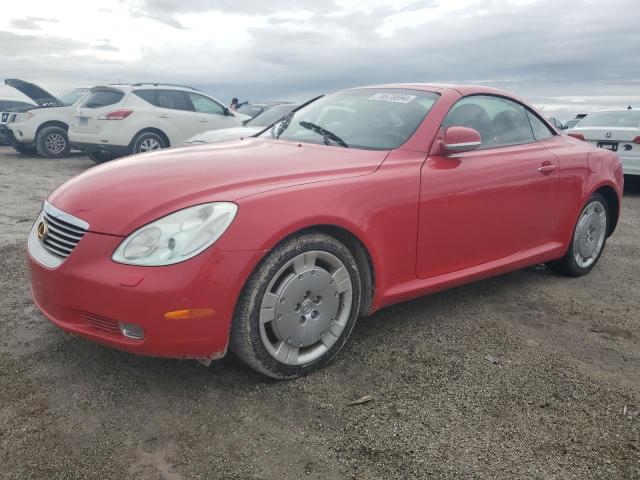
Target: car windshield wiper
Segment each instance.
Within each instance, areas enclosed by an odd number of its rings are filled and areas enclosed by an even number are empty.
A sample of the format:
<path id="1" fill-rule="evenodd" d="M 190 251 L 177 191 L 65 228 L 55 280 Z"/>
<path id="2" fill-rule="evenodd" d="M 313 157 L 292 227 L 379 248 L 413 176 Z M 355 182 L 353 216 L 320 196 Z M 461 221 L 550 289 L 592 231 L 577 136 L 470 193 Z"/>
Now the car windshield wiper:
<path id="1" fill-rule="evenodd" d="M 346 148 L 349 148 L 348 144 L 342 139 L 334 133 L 328 130 L 313 123 L 305 121 L 300 121 L 299 125 L 304 128 L 312 131 L 322 136 L 326 145 L 330 145 L 328 140 L 331 140 Z"/>
<path id="2" fill-rule="evenodd" d="M 274 125 L 272 129 L 272 136 L 274 136 L 277 140 L 282 134 L 289 126 L 293 117 L 295 112 L 293 111 L 288 114 L 279 122 Z"/>

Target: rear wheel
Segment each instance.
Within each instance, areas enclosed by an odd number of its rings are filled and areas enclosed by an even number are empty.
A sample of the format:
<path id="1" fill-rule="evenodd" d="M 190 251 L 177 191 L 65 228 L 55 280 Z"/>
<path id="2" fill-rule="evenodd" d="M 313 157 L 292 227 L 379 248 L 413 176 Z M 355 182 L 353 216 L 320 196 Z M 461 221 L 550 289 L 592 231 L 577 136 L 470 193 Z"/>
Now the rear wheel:
<path id="1" fill-rule="evenodd" d="M 117 158 L 117 155 L 111 153 L 96 151 L 98 152 L 87 152 L 88 157 L 97 164 L 105 163 L 106 162 L 114 159 Z"/>
<path id="2" fill-rule="evenodd" d="M 296 377 L 326 365 L 340 350 L 350 335 L 358 315 L 360 300 L 361 284 L 355 259 L 349 250 L 335 238 L 321 233 L 311 233 L 290 239 L 274 249 L 258 267 L 249 280 L 240 297 L 231 329 L 230 344 L 232 351 L 241 359 L 255 370 L 273 378 L 283 379 Z"/>
<path id="3" fill-rule="evenodd" d="M 604 249 L 610 220 L 609 215 L 609 207 L 605 198 L 601 194 L 595 193 L 588 201 L 582 210 L 575 228 L 571 244 L 564 257 L 556 261 L 547 263 L 553 271 L 575 277 L 587 274 L 597 263 Z"/>
<path id="4" fill-rule="evenodd" d="M 14 145 L 13 147 L 19 154 L 26 155 L 35 155 L 37 152 L 36 147 L 32 145 Z"/>
<path id="5" fill-rule="evenodd" d="M 67 133 L 65 129 L 57 126 L 50 126 L 41 129 L 36 136 L 35 144 L 38 154 L 46 158 L 63 158 L 69 155 L 71 148 L 68 138 Z"/>
<path id="6" fill-rule="evenodd" d="M 134 139 L 132 143 L 132 153 L 136 154 L 156 150 L 163 149 L 168 146 L 165 140 L 162 136 L 157 133 L 153 132 L 140 132 Z"/>

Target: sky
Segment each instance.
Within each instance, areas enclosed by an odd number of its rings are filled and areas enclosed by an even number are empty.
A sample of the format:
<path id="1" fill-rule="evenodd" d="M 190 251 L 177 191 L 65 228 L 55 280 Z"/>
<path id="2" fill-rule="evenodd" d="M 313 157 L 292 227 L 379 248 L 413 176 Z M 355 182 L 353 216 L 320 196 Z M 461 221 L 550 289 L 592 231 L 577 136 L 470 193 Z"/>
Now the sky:
<path id="1" fill-rule="evenodd" d="M 149 81 L 193 85 L 227 104 L 234 95 L 242 100 L 304 100 L 336 89 L 389 82 L 473 83 L 503 88 L 529 100 L 547 115 L 565 119 L 600 108 L 640 107 L 640 0 L 630 0 L 383 0 L 288 1 L 278 0 L 34 0 L 4 1 L 0 10 L 0 70 L 5 76 L 34 82 L 55 94 L 74 86 Z M 16 91 L 1 84 L 0 97 L 20 97 Z"/>

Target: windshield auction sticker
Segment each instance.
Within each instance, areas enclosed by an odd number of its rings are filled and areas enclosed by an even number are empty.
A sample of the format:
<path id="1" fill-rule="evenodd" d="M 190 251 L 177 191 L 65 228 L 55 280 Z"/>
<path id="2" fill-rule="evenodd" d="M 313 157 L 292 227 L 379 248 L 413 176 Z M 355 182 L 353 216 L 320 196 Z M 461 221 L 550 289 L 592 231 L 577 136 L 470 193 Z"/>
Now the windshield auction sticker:
<path id="1" fill-rule="evenodd" d="M 408 104 L 412 101 L 418 97 L 414 95 L 403 94 L 397 93 L 378 93 L 371 96 L 368 100 L 373 101 L 378 101 L 398 103 Z"/>

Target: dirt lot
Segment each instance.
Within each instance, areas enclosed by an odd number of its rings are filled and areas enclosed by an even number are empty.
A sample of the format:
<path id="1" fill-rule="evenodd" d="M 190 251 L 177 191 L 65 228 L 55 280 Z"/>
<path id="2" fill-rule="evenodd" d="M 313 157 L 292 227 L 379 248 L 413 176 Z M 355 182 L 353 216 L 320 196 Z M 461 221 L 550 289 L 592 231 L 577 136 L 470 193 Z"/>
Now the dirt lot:
<path id="1" fill-rule="evenodd" d="M 194 362 L 141 358 L 111 350 L 65 334 L 47 322 L 31 303 L 23 249 L 26 235 L 45 195 L 59 183 L 93 165 L 80 154 L 59 162 L 20 156 L 0 147 L 0 290 L 2 297 L 0 325 L 0 479 L 266 479 L 553 478 L 640 478 L 640 182 L 628 182 L 621 221 L 597 268 L 587 277 L 571 280 L 532 268 L 383 310 L 358 324 L 351 340 L 329 368 L 301 380 L 280 383 L 262 378 L 229 356 L 209 370 Z M 357 406 L 347 405 L 362 395 L 372 395 L 373 401 Z"/>

